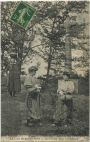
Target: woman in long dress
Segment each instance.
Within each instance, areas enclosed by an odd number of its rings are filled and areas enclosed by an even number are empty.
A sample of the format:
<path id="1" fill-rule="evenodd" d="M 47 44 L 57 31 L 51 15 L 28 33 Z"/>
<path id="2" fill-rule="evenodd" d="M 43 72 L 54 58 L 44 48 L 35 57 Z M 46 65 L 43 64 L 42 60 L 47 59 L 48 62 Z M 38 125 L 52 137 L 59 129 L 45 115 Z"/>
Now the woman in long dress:
<path id="1" fill-rule="evenodd" d="M 60 80 L 57 92 L 57 99 L 58 97 L 56 105 L 56 110 L 54 115 L 54 119 L 55 123 L 59 125 L 60 123 L 60 125 L 64 123 L 65 123 L 67 124 L 72 122 L 73 105 L 73 100 L 72 95 L 74 91 L 74 85 L 73 81 L 70 80 L 69 77 L 70 79 L 70 74 L 68 72 L 64 72 L 63 76 L 63 80 Z"/>
<path id="2" fill-rule="evenodd" d="M 8 81 L 7 79 L 8 87 L 8 91 L 10 95 L 11 96 L 15 96 L 17 92 L 20 92 L 21 90 L 21 84 L 20 77 L 20 73 L 17 62 L 16 61 L 14 58 L 12 58 L 10 63 L 8 75 Z"/>
<path id="3" fill-rule="evenodd" d="M 36 78 L 36 77 L 35 75 L 37 70 L 38 70 L 36 66 L 32 66 L 32 67 L 28 69 L 28 74 L 25 80 L 25 83 L 24 84 L 26 88 L 27 92 L 26 100 L 27 110 L 27 125 L 37 122 L 39 122 L 41 117 L 40 108 L 40 87 L 41 89 L 40 84 L 40 80 Z"/>

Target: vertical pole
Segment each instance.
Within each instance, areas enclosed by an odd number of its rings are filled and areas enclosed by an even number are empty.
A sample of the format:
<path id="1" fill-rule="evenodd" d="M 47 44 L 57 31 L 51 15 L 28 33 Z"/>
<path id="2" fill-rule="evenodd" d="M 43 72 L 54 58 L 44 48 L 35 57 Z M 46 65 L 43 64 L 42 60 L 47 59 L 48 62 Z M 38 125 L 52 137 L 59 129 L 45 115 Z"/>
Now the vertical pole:
<path id="1" fill-rule="evenodd" d="M 70 22 L 69 24 L 70 19 L 69 16 L 68 16 L 65 23 L 66 33 L 65 46 L 65 58 L 66 56 L 65 61 L 65 70 L 69 71 L 70 73 L 72 69 L 71 55 L 71 50 L 70 41 L 69 30 L 69 26 Z"/>

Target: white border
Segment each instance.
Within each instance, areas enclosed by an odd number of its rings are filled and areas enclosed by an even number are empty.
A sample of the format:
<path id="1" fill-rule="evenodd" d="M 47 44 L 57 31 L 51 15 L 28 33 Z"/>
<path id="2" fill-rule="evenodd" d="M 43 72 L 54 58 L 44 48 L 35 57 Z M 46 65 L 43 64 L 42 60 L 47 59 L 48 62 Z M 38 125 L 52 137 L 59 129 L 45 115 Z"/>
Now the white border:
<path id="1" fill-rule="evenodd" d="M 1 101 L 1 31 L 0 33 L 0 103 Z M 20 0 L 0 0 L 0 32 L 1 30 L 1 2 L 5 2 L 9 1 L 10 3 L 10 1 L 14 2 L 15 1 L 20 2 Z M 31 2 L 34 1 L 76 1 L 74 0 L 31 0 Z M 1 135 L 1 102 L 0 104 L 0 137 Z M 90 3 L 89 4 L 89 23 L 90 21 Z M 24 1 L 29 2 L 30 2 L 30 0 L 22 0 L 22 1 L 26 2 Z M 89 141 L 90 139 L 90 127 L 89 128 Z M 90 36 L 90 27 L 89 29 L 89 38 Z M 86 1 L 84 0 L 76 0 L 79 1 Z M 90 38 L 89 40 L 89 47 L 90 45 Z M 90 2 L 90 1 L 90 0 L 85 0 L 89 2 Z M 89 78 L 89 83 L 90 81 L 90 76 Z M 90 117 L 90 112 L 89 114 L 89 119 Z M 0 142 L 1 142 L 1 136 L 0 138 Z M 90 102 L 90 98 L 89 97 L 89 102 Z M 90 107 L 90 103 L 89 104 L 89 109 Z M 89 49 L 89 53 L 90 55 L 90 51 Z M 90 65 L 89 63 L 89 67 L 90 69 Z M 90 92 L 90 87 L 89 90 Z M 89 125 L 90 126 L 90 122 Z M 89 71 L 89 73 L 90 73 L 90 72 Z"/>
<path id="2" fill-rule="evenodd" d="M 35 1 L 90 1 L 90 0 L 21 0 L 25 2 L 26 1 L 27 3 L 27 1 L 29 2 L 32 1 L 30 2 Z M 0 0 L 0 2 L 4 2 L 8 1 L 11 2 L 9 1 L 15 2 L 13 1 L 22 2 L 19 0 Z"/>
<path id="3" fill-rule="evenodd" d="M 1 136 L 1 1 L 0 3 L 0 136 Z M 0 141 L 1 141 L 1 137 L 0 137 Z"/>

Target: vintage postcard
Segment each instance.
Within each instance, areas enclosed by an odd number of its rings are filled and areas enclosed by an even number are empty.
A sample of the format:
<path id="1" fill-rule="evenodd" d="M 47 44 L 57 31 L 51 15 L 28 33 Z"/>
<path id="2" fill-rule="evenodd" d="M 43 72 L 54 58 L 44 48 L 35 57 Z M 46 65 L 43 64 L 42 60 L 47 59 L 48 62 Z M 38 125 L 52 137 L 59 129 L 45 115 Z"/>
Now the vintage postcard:
<path id="1" fill-rule="evenodd" d="M 2 0 L 0 3 L 1 7 L 1 142 L 89 142 L 89 25 L 89 1 L 77 1 L 79 0 L 71 1 L 5 1 Z"/>

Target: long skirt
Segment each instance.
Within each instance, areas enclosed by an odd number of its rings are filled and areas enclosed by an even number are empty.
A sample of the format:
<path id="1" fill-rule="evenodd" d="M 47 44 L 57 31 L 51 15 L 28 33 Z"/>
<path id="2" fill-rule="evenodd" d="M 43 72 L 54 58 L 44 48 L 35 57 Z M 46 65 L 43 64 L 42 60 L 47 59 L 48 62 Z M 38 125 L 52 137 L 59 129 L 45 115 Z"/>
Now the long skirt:
<path id="1" fill-rule="evenodd" d="M 27 119 L 33 118 L 34 119 L 39 120 L 41 118 L 40 105 L 40 94 L 35 94 L 35 95 L 35 97 L 33 97 L 31 96 L 34 95 L 34 94 L 32 94 L 34 92 L 31 93 L 27 93 L 26 101 L 27 109 Z"/>
<path id="2" fill-rule="evenodd" d="M 58 96 L 58 99 L 56 103 L 56 110 L 53 117 L 55 121 L 65 121 L 67 117 L 67 107 L 63 102 L 60 96 Z"/>
<path id="3" fill-rule="evenodd" d="M 71 119 L 72 120 L 73 106 L 73 100 L 71 95 L 65 95 L 65 96 L 61 97 L 63 96 L 58 96 L 58 99 L 56 103 L 56 109 L 55 113 L 53 117 L 56 121 L 61 121 L 65 122 L 69 120 L 67 119 Z M 65 98 L 66 97 L 66 100 Z"/>

